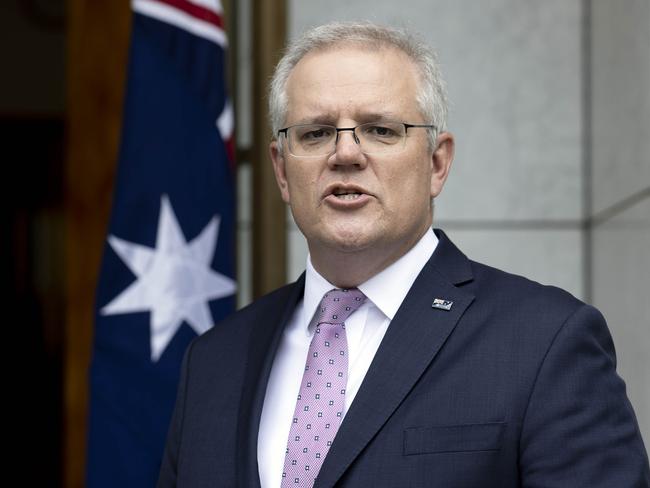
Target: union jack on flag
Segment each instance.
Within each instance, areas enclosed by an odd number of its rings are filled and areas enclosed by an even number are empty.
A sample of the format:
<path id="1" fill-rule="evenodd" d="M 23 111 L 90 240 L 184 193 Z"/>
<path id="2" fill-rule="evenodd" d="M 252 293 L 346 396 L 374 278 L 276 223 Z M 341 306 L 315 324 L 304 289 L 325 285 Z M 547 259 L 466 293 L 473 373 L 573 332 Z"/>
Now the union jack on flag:
<path id="1" fill-rule="evenodd" d="M 87 487 L 154 487 L 157 478 L 175 397 L 182 357 L 189 342 L 235 309 L 234 240 L 233 110 L 227 96 L 225 69 L 227 40 L 219 0 L 132 0 L 133 20 L 122 136 L 111 217 L 96 295 L 95 332 L 90 378 L 90 406 L 87 475 Z"/>

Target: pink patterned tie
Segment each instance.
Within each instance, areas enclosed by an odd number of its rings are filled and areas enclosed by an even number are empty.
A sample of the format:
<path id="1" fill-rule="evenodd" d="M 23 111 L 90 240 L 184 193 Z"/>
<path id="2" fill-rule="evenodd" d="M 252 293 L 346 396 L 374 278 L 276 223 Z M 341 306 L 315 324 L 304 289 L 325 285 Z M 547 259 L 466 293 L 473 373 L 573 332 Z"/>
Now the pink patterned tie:
<path id="1" fill-rule="evenodd" d="M 282 488 L 308 488 L 312 486 L 339 427 L 344 409 L 348 370 L 348 356 L 347 341 L 344 321 L 357 309 L 362 305 L 366 297 L 357 288 L 348 290 L 334 289 L 325 294 L 319 305 L 316 315 L 317 323 L 315 332 L 310 345 L 302 381 L 290 430 L 282 479 Z"/>

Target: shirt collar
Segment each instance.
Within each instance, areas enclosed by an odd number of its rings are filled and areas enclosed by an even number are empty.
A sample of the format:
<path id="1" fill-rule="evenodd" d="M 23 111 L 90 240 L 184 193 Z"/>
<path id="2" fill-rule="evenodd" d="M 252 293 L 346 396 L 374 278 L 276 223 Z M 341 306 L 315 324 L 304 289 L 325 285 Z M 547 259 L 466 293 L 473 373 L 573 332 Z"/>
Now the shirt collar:
<path id="1" fill-rule="evenodd" d="M 431 257 L 438 243 L 438 239 L 430 228 L 413 247 L 396 261 L 358 287 L 375 306 L 387 317 L 392 320 L 416 278 L 426 263 Z M 312 264 L 310 255 L 307 256 L 306 277 L 303 304 L 303 318 L 301 322 L 306 329 L 314 314 L 317 307 L 325 293 L 336 287 L 330 283 L 316 271 Z"/>

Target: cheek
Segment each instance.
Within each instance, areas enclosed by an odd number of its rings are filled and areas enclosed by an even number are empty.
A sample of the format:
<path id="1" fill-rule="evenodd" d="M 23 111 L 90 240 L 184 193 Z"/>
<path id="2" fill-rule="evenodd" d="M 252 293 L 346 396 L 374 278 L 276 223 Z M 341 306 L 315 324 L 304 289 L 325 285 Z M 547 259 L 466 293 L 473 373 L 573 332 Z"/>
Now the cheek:
<path id="1" fill-rule="evenodd" d="M 292 167 L 287 169 L 286 179 L 287 177 L 287 190 L 290 202 L 296 203 L 310 201 L 318 195 L 317 183 L 318 183 L 317 175 L 312 172 L 307 171 L 306 168 L 300 168 Z"/>
<path id="2" fill-rule="evenodd" d="M 390 196 L 391 204 L 402 209 L 407 208 L 412 209 L 420 203 L 426 200 L 427 206 L 430 198 L 431 180 L 431 173 L 428 168 L 414 165 L 405 165 L 401 171 L 392 173 L 384 179 L 385 183 L 386 194 Z"/>

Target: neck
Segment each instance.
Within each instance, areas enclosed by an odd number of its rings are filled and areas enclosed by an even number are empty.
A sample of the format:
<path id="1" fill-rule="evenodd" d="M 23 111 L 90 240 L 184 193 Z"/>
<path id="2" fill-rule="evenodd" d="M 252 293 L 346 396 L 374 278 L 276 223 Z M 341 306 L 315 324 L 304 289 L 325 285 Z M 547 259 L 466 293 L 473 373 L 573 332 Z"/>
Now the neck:
<path id="1" fill-rule="evenodd" d="M 403 242 L 399 246 L 387 247 L 376 245 L 371 248 L 352 251 L 309 245 L 311 260 L 315 270 L 328 281 L 339 288 L 352 288 L 358 286 L 382 271 L 403 256 L 416 244 L 430 228 L 426 227 L 423 232 L 414 235 L 413 239 Z"/>

